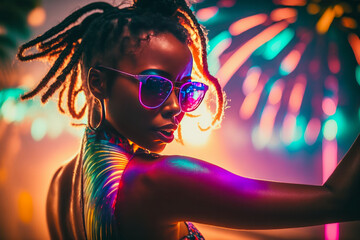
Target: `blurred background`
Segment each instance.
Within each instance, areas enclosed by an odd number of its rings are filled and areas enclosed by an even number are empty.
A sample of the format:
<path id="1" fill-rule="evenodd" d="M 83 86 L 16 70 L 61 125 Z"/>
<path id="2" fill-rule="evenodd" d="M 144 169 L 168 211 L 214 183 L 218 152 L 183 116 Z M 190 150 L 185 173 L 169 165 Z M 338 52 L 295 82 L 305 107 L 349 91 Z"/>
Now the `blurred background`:
<path id="1" fill-rule="evenodd" d="M 227 95 L 228 102 L 221 128 L 201 133 L 197 125 L 206 125 L 211 119 L 211 114 L 205 104 L 197 110 L 202 116 L 195 119 L 185 118 L 182 124 L 184 145 L 174 141 L 165 150 L 164 154 L 181 154 L 200 158 L 225 168 L 232 172 L 246 177 L 285 182 L 320 185 L 326 180 L 360 131 L 360 0 L 258 0 L 246 1 L 224 0 L 204 0 L 192 6 L 193 10 L 203 25 L 207 27 L 209 40 L 208 58 L 211 73 L 218 77 Z M 36 36 L 58 23 L 73 11 L 92 1 L 86 0 L 71 1 L 41 0 L 1 0 L 0 5 L 0 213 L 0 239 L 49 239 L 46 223 L 45 210 L 46 193 L 52 176 L 58 167 L 78 152 L 84 128 L 71 126 L 74 121 L 58 112 L 56 97 L 43 106 L 38 98 L 25 102 L 19 101 L 19 96 L 36 85 L 50 67 L 46 62 L 20 63 L 14 58 L 19 45 Z M 357 239 L 360 233 L 360 222 L 353 222 L 282 230 L 244 231 L 221 228 L 200 224 L 195 224 L 208 240 L 237 239 Z M 78 96 L 79 110 L 84 102 L 84 96 Z M 85 118 L 74 123 L 85 123 Z"/>

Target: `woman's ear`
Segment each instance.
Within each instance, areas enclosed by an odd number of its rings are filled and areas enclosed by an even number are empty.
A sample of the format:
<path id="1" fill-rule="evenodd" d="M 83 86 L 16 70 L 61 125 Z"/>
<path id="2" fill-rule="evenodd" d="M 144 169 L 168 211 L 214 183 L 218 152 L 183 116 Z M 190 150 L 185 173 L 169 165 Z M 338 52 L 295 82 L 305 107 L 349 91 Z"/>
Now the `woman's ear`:
<path id="1" fill-rule="evenodd" d="M 92 67 L 89 70 L 87 78 L 88 84 L 89 89 L 91 92 L 97 99 L 102 100 L 106 98 L 106 83 L 105 79 L 103 79 L 104 74 L 101 74 L 100 70 L 96 69 Z"/>

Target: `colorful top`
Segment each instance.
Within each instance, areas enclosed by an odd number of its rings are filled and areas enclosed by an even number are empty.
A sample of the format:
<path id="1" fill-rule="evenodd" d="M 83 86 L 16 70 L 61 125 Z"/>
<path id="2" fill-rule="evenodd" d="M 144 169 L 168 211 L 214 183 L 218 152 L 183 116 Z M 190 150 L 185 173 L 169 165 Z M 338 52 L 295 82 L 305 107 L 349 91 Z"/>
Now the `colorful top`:
<path id="1" fill-rule="evenodd" d="M 144 154 L 144 150 L 139 149 L 135 152 L 133 147 L 126 138 L 118 134 L 100 129 L 95 131 L 89 128 L 86 128 L 83 142 L 82 153 L 83 158 L 82 177 L 83 186 L 82 189 L 84 225 L 87 239 L 118 239 L 120 238 L 114 214 L 118 185 L 125 168 L 129 161 L 133 158 L 135 154 Z M 188 228 L 189 234 L 180 240 L 203 240 L 204 238 L 191 222 L 184 222 Z"/>

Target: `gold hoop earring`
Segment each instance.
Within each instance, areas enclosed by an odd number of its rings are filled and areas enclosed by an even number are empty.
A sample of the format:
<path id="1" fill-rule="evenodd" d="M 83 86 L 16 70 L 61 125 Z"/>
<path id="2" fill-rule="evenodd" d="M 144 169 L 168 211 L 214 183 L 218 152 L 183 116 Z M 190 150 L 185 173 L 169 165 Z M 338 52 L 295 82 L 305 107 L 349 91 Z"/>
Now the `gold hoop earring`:
<path id="1" fill-rule="evenodd" d="M 105 111 L 104 102 L 105 101 L 97 99 L 99 100 L 101 109 L 100 114 L 100 120 L 98 124 L 94 127 L 93 127 L 90 119 L 89 124 L 90 129 L 94 130 L 95 131 L 99 129 L 102 125 L 105 119 Z"/>

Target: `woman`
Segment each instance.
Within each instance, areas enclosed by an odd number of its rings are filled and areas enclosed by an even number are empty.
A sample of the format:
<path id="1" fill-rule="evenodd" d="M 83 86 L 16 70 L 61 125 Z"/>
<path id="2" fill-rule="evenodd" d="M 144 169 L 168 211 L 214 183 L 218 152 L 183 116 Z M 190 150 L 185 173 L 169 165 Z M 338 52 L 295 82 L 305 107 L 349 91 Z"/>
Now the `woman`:
<path id="1" fill-rule="evenodd" d="M 51 69 L 35 89 L 22 97 L 26 99 L 33 97 L 46 87 L 42 97 L 43 103 L 59 89 L 59 110 L 65 112 L 61 104 L 64 94 L 67 93 L 68 110 L 72 117 L 81 118 L 88 107 L 88 124 L 79 154 L 56 172 L 50 187 L 47 203 L 47 219 L 52 239 L 205 239 L 188 220 L 232 228 L 253 229 L 267 229 L 306 226 L 341 221 L 360 220 L 360 139 L 358 138 L 341 163 L 323 186 L 313 186 L 272 182 L 249 179 L 231 173 L 219 167 L 197 159 L 181 156 L 162 156 L 158 154 L 174 139 L 174 131 L 178 128 L 184 114 L 189 113 L 198 107 L 210 86 L 216 91 L 218 107 L 212 125 L 216 125 L 222 118 L 224 98 L 218 81 L 208 73 L 206 58 L 206 35 L 184 0 L 152 1 L 142 0 L 128 7 L 116 7 L 100 2 L 90 4 L 76 11 L 59 24 L 41 36 L 23 45 L 18 52 L 19 59 L 24 61 L 40 58 L 48 58 L 53 61 Z M 87 105 L 79 112 L 75 112 L 74 101 L 79 91 L 84 91 L 87 97 Z M 38 47 L 38 52 L 25 55 L 26 50 L 34 46 Z M 56 77 L 55 81 L 50 85 L 50 80 Z M 78 82 L 79 75 L 83 81 Z"/>

